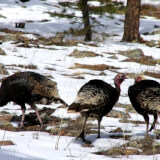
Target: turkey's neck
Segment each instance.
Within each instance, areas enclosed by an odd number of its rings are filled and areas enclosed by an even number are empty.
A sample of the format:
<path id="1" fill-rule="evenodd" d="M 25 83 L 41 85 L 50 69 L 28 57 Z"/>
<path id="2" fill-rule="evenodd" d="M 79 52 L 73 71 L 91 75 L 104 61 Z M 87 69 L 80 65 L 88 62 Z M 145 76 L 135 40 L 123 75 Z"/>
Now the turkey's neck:
<path id="1" fill-rule="evenodd" d="M 114 83 L 115 83 L 115 87 L 119 93 L 121 92 L 120 85 L 120 83 L 119 82 L 115 80 Z"/>

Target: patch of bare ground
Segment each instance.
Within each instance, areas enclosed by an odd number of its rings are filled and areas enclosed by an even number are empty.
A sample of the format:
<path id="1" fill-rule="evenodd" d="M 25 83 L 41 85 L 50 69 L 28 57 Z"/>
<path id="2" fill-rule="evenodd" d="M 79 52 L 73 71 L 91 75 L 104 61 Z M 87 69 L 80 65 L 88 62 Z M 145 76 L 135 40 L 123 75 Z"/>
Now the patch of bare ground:
<path id="1" fill-rule="evenodd" d="M 118 127 L 115 129 L 110 131 L 109 133 L 131 133 L 131 131 L 125 130 L 123 130 L 119 127 Z"/>
<path id="2" fill-rule="evenodd" d="M 118 68 L 113 66 L 109 66 L 104 64 L 94 65 L 89 65 L 83 64 L 75 63 L 75 65 L 69 68 L 71 69 L 75 69 L 79 68 L 92 70 L 101 71 L 112 69 L 120 69 Z"/>
<path id="3" fill-rule="evenodd" d="M 123 51 L 119 51 L 119 54 L 123 55 L 129 58 L 122 61 L 125 62 L 134 62 L 147 65 L 154 65 L 160 62 L 158 61 L 160 60 L 153 59 L 153 57 L 151 56 L 145 56 L 142 49 L 137 48 L 137 49 Z"/>
<path id="4" fill-rule="evenodd" d="M 160 19 L 160 5 L 145 4 L 142 4 L 141 7 L 141 15 L 144 16 L 148 16 L 157 17 L 155 18 Z"/>
<path id="5" fill-rule="evenodd" d="M 90 147 L 90 148 L 95 146 L 90 142 L 85 140 L 85 141 L 82 145 L 82 147 Z"/>
<path id="6" fill-rule="evenodd" d="M 126 110 L 126 113 L 137 113 L 135 109 L 134 109 L 132 105 L 128 104 L 124 104 L 118 103 L 114 106 L 118 107 L 123 108 Z"/>
<path id="7" fill-rule="evenodd" d="M 10 30 L 6 28 L 1 28 L 0 31 L 1 32 L 12 34 L 27 34 L 25 32 L 13 30 Z"/>
<path id="8" fill-rule="evenodd" d="M 0 49 L 0 55 L 6 55 L 5 51 L 1 48 Z"/>
<path id="9" fill-rule="evenodd" d="M 109 134 L 110 132 L 109 137 L 112 138 L 117 139 L 121 138 L 122 139 L 127 140 L 131 138 L 131 135 L 127 133 L 131 133 L 132 132 L 127 130 L 123 130 L 119 127 L 115 129 L 110 131 Z"/>
<path id="10" fill-rule="evenodd" d="M 144 75 L 156 78 L 159 78 L 160 80 L 160 73 L 158 73 L 146 71 L 146 72 L 143 73 Z"/>
<path id="11" fill-rule="evenodd" d="M 114 158 L 115 157 L 117 157 L 127 155 L 138 155 L 139 152 L 138 149 L 136 149 L 124 148 L 120 146 L 121 147 L 114 147 L 108 150 L 104 151 L 100 151 L 95 154 L 101 155 L 110 156 Z"/>
<path id="12" fill-rule="evenodd" d="M 20 65 L 14 64 L 10 64 L 12 65 L 6 65 L 6 67 L 15 67 L 13 68 L 18 67 L 26 69 L 37 69 L 37 66 L 33 64 L 24 65 L 18 64 Z"/>
<path id="13" fill-rule="evenodd" d="M 127 59 L 122 62 L 134 62 L 147 65 L 154 65 L 160 62 L 158 62 L 158 61 L 152 58 L 152 56 L 144 56 L 138 59 L 134 58 Z"/>
<path id="14" fill-rule="evenodd" d="M 131 73 L 127 73 L 127 76 L 130 78 L 135 79 L 137 77 L 142 77 L 140 78 L 145 79 L 145 77 L 143 73 L 142 74 L 138 74 L 134 73 L 136 74 Z"/>
<path id="15" fill-rule="evenodd" d="M 6 140 L 4 141 L 0 141 L 0 146 L 6 146 L 11 145 L 15 145 L 12 141 Z"/>
<path id="16" fill-rule="evenodd" d="M 0 74 L 4 75 L 8 75 L 8 72 L 5 66 L 4 65 L 0 63 Z"/>
<path id="17" fill-rule="evenodd" d="M 8 114 L 1 114 L 0 112 L 0 122 L 3 121 L 8 121 L 8 122 L 12 119 L 12 115 Z"/>
<path id="18" fill-rule="evenodd" d="M 37 66 L 33 64 L 28 64 L 30 65 L 15 65 L 18 67 L 28 69 L 37 69 Z"/>
<path id="19" fill-rule="evenodd" d="M 109 117 L 118 118 L 124 118 L 125 119 L 130 118 L 130 117 L 129 113 L 117 110 L 113 109 L 105 116 Z"/>
<path id="20" fill-rule="evenodd" d="M 129 123 L 138 124 L 136 125 L 141 124 L 146 124 L 145 121 L 133 120 L 124 119 L 120 119 L 119 122 L 124 123 Z"/>
<path id="21" fill-rule="evenodd" d="M 71 56 L 77 58 L 91 57 L 95 57 L 99 55 L 91 51 L 84 51 L 86 50 L 82 51 L 76 49 L 68 56 Z"/>
<path id="22" fill-rule="evenodd" d="M 25 116 L 25 121 L 24 126 L 25 126 L 24 130 L 31 131 L 39 131 L 40 129 L 40 127 L 39 120 L 38 120 L 35 112 L 27 114 Z M 44 107 L 43 109 L 39 110 L 40 115 L 44 124 L 44 129 L 45 131 L 45 127 L 54 120 L 52 116 L 50 116 L 54 111 L 54 109 L 52 109 Z M 0 127 L 2 129 L 16 131 L 20 131 L 20 129 L 18 128 L 14 128 L 11 124 L 11 122 L 16 122 L 20 122 L 21 120 L 21 116 L 13 115 L 10 121 L 10 122 L 4 123 L 1 124 Z"/>
<path id="23" fill-rule="evenodd" d="M 10 131 L 16 131 L 16 129 L 10 122 L 6 121 L 1 121 L 0 125 L 0 129 Z"/>
<path id="24" fill-rule="evenodd" d="M 53 135 L 69 136 L 76 137 L 78 136 L 82 128 L 84 122 L 84 118 L 83 117 L 79 117 L 75 120 L 69 119 L 58 120 L 57 122 L 53 121 L 51 121 L 53 122 L 49 125 L 52 126 L 54 127 L 48 131 Z M 97 133 L 97 126 L 94 125 L 90 123 L 87 123 L 86 125 L 85 134 L 92 134 Z M 89 118 L 90 120 L 93 118 Z"/>
<path id="25" fill-rule="evenodd" d="M 120 139 L 129 140 L 132 136 L 131 135 L 123 134 L 117 134 L 113 133 L 115 134 L 109 135 L 110 138 L 118 139 L 122 138 Z"/>
<path id="26" fill-rule="evenodd" d="M 146 76 L 152 77 L 160 79 L 160 71 L 159 73 L 157 72 L 152 71 L 154 72 L 151 71 L 146 71 L 141 74 L 133 74 L 127 73 L 127 76 L 131 78 L 135 78 L 135 77 L 139 76 L 144 80 L 146 79 L 145 75 Z M 134 109 L 133 106 L 132 108 Z M 127 105 L 129 106 L 131 105 Z M 159 62 L 158 63 L 159 65 Z M 126 107 L 127 107 L 127 106 L 126 105 Z M 131 107 L 129 107 L 129 108 L 130 108 Z"/>
<path id="27" fill-rule="evenodd" d="M 51 67 L 45 67 L 45 69 L 52 71 L 56 71 L 56 69 Z"/>
<path id="28" fill-rule="evenodd" d="M 96 154 L 108 156 L 115 157 L 127 155 L 151 155 L 160 154 L 160 145 L 159 143 L 155 143 L 154 140 L 149 137 L 147 137 L 147 138 L 135 140 L 133 140 L 125 144 L 114 147 L 105 151 L 100 151 L 96 153 Z"/>
<path id="29" fill-rule="evenodd" d="M 106 74 L 103 72 L 99 73 L 101 74 L 96 74 L 89 72 L 74 72 L 76 73 L 68 74 L 66 73 L 61 75 L 65 76 L 77 79 L 84 79 L 83 75 L 90 75 L 97 76 L 101 75 L 105 76 Z"/>
<path id="30" fill-rule="evenodd" d="M 29 34 L 21 31 L 20 31 L 5 29 L 0 29 L 0 33 L 1 32 L 7 33 L 3 35 L 0 35 L 0 39 L 2 42 L 9 41 L 15 41 L 16 45 L 18 43 L 23 43 L 27 44 L 32 43 L 35 41 L 33 40 L 32 40 L 24 36 L 24 35 Z"/>
<path id="31" fill-rule="evenodd" d="M 4 35 L 0 35 L 0 39 L 2 42 L 9 41 L 14 41 L 13 43 L 17 44 L 17 47 L 21 47 L 30 48 L 32 47 L 44 49 L 46 48 L 40 45 L 48 45 L 46 46 L 52 45 L 65 46 L 69 46 L 78 45 L 76 44 L 81 43 L 85 45 L 86 43 L 82 41 L 75 39 L 70 40 L 66 39 L 64 40 L 66 33 L 57 33 L 55 36 L 47 38 L 45 37 L 43 37 L 37 34 L 35 34 L 33 35 L 37 38 L 33 39 L 31 39 L 25 36 L 26 34 L 30 34 L 29 33 L 15 30 L 4 29 L 0 29 L 0 33 L 1 32 L 7 33 Z M 47 46 L 47 49 L 53 50 L 57 50 L 54 48 L 48 48 Z M 92 46 L 96 46 L 96 44 L 86 44 Z"/>
<path id="32" fill-rule="evenodd" d="M 69 119 L 71 118 L 66 119 L 62 119 L 57 117 L 50 116 L 55 110 L 53 109 L 44 107 L 43 109 L 39 110 L 40 115 L 44 124 L 44 131 L 46 131 L 53 135 L 68 136 L 72 136 L 77 137 L 79 134 L 82 128 L 84 121 L 83 117 L 79 117 L 79 118 L 75 120 Z M 39 120 L 38 120 L 35 112 L 27 114 L 26 114 L 25 118 L 25 122 L 24 124 L 25 128 L 22 130 L 27 131 L 40 131 L 40 129 Z M 21 131 L 21 129 L 13 127 L 11 123 L 12 122 L 20 122 L 21 120 L 21 116 L 14 115 L 10 118 L 10 117 L 8 118 L 8 114 L 4 115 L 3 120 L 0 125 L 0 129 L 11 131 Z M 98 127 L 90 123 L 87 123 L 85 132 L 87 133 L 85 134 L 90 134 L 97 133 L 97 129 Z M 92 117 L 88 119 L 92 121 L 94 118 L 93 119 Z M 49 125 L 51 129 L 46 129 Z M 8 121 L 7 121 L 4 119 L 10 119 Z M 102 126 L 101 128 L 103 128 Z"/>

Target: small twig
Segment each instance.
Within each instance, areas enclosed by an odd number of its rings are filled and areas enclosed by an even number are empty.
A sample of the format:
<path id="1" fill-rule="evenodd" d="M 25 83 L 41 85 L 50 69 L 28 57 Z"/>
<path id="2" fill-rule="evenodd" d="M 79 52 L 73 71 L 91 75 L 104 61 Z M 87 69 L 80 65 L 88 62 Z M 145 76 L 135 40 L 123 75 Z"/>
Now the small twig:
<path id="1" fill-rule="evenodd" d="M 73 138 L 64 149 L 64 151 L 69 147 L 73 140 Z"/>
<path id="2" fill-rule="evenodd" d="M 4 130 L 4 132 L 2 140 L 0 147 L 1 150 L 2 143 L 3 144 L 6 132 L 6 130 Z"/>
<path id="3" fill-rule="evenodd" d="M 61 134 L 60 136 L 62 128 L 62 126 L 63 118 L 62 120 L 61 118 L 60 129 L 59 127 L 58 137 L 57 141 L 55 145 L 55 149 L 58 150 L 58 147 Z"/>

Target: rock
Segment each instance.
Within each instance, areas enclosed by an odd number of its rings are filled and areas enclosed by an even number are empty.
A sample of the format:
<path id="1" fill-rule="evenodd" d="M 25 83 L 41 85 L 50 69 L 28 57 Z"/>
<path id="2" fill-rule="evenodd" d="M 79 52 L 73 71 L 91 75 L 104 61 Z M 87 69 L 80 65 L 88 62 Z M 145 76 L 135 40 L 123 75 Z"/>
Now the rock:
<path id="1" fill-rule="evenodd" d="M 122 111 L 114 110 L 114 109 L 105 116 L 110 117 L 117 118 L 121 118 L 125 119 L 130 118 L 130 117 L 129 113 L 126 113 Z"/>
<path id="2" fill-rule="evenodd" d="M 137 59 L 141 59 L 144 55 L 143 51 L 140 49 L 132 49 L 134 50 L 120 51 L 119 50 L 119 54 L 126 56 L 130 58 Z"/>
<path id="3" fill-rule="evenodd" d="M 90 51 L 80 51 L 76 49 L 69 55 L 77 58 L 91 57 L 95 57 L 99 55 L 95 53 Z"/>

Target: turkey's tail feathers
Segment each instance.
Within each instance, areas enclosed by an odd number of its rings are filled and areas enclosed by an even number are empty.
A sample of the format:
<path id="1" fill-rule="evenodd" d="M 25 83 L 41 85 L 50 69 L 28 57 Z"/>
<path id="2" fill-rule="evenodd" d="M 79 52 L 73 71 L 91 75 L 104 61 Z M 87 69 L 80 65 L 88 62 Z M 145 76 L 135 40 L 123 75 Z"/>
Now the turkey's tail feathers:
<path id="1" fill-rule="evenodd" d="M 85 111 L 85 112 L 89 111 L 90 108 L 94 106 L 92 105 L 85 104 L 83 105 L 79 103 L 75 103 L 75 102 L 71 104 L 68 108 L 68 112 L 81 112 Z"/>
<path id="2" fill-rule="evenodd" d="M 68 108 L 68 112 L 76 112 L 77 110 L 78 107 L 79 109 L 80 104 L 76 103 L 72 103 Z"/>
<path id="3" fill-rule="evenodd" d="M 68 105 L 63 99 L 59 98 L 58 98 L 53 97 L 49 99 L 49 103 L 55 102 L 56 103 L 62 103 L 66 108 Z"/>

